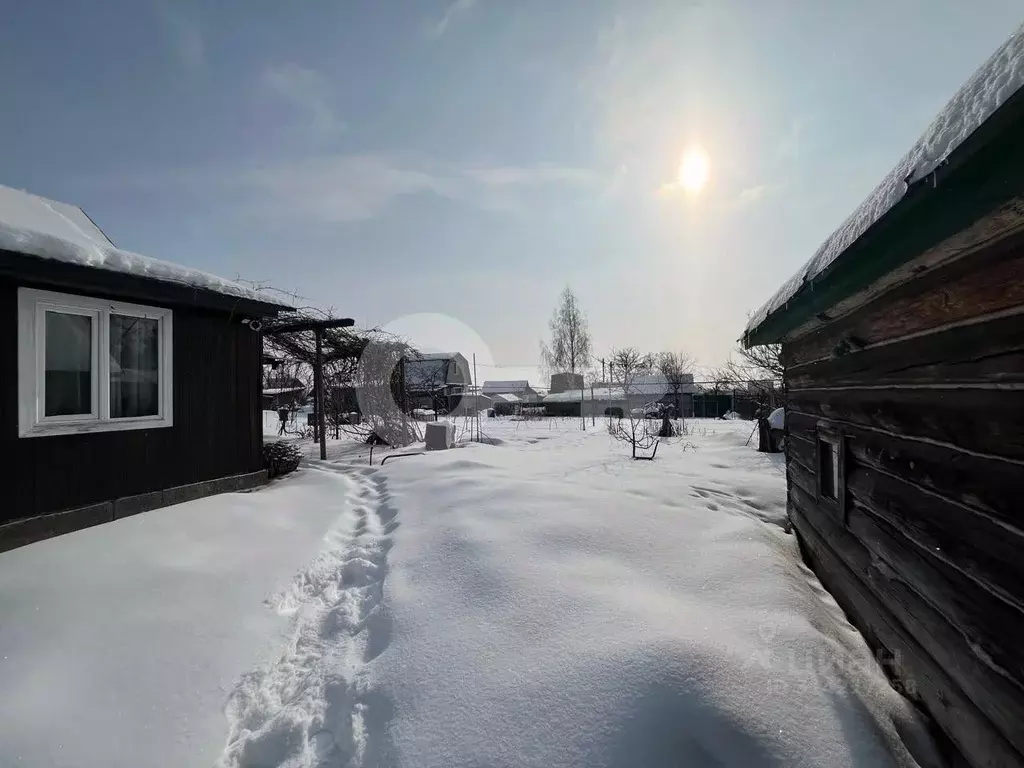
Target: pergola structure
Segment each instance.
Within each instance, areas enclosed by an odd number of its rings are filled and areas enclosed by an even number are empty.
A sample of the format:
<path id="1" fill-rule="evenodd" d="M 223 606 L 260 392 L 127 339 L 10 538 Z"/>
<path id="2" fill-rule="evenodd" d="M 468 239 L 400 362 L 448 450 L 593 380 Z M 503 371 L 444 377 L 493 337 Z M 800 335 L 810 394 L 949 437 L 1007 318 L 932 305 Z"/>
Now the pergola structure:
<path id="1" fill-rule="evenodd" d="M 314 375 L 314 407 L 317 431 L 320 447 L 320 459 L 326 459 L 325 405 L 323 368 L 325 363 L 345 359 L 358 359 L 368 344 L 368 339 L 344 330 L 355 325 L 352 318 L 324 318 L 302 317 L 286 319 L 265 325 L 263 331 L 264 336 L 272 337 L 276 347 L 285 353 L 312 366 Z"/>

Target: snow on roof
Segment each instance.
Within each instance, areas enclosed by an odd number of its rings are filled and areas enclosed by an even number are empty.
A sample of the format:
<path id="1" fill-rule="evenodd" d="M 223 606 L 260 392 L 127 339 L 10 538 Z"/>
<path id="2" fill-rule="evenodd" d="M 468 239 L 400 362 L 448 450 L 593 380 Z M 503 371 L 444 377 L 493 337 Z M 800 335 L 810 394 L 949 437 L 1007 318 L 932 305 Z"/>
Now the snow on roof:
<path id="1" fill-rule="evenodd" d="M 925 178 L 943 164 L 958 147 L 1024 84 L 1024 25 L 1011 36 L 953 97 L 915 144 L 867 198 L 823 244 L 808 262 L 776 292 L 774 296 L 752 316 L 745 331 L 749 334 L 797 294 L 805 284 L 812 282 L 901 199 L 911 183 Z"/>
<path id="2" fill-rule="evenodd" d="M 666 376 L 661 373 L 637 375 L 630 384 L 629 389 L 633 396 L 642 395 L 651 395 L 660 396 L 674 391 L 673 387 Z M 680 381 L 679 393 L 691 393 L 695 390 L 692 374 L 683 374 Z M 596 387 L 622 387 L 617 381 L 595 383 Z"/>
<path id="3" fill-rule="evenodd" d="M 0 185 L 0 249 L 47 259 L 182 285 L 254 301 L 288 307 L 288 302 L 205 272 L 136 254 L 116 248 L 110 240 L 80 208 Z"/>
<path id="4" fill-rule="evenodd" d="M 285 394 L 295 392 L 301 392 L 305 391 L 305 387 L 271 387 L 262 389 L 263 395 L 272 395 Z"/>
<path id="5" fill-rule="evenodd" d="M 546 395 L 541 399 L 546 403 L 576 402 L 589 401 L 626 400 L 623 388 L 594 387 L 592 391 L 590 387 L 585 387 L 582 391 L 582 397 L 580 388 Z M 634 395 L 643 394 L 634 391 Z"/>
<path id="6" fill-rule="evenodd" d="M 508 380 L 506 381 L 485 381 L 482 386 L 483 391 L 493 393 L 522 391 L 530 387 L 528 380 Z"/>
<path id="7" fill-rule="evenodd" d="M 628 386 L 629 397 L 634 399 L 641 397 L 656 400 L 674 391 L 672 386 L 663 374 L 645 374 L 637 376 Z M 622 385 L 615 382 L 607 383 L 603 382 L 592 387 L 588 386 L 583 387 L 583 399 L 586 401 L 627 400 L 626 393 Z M 545 403 L 564 402 L 579 402 L 581 398 L 581 391 L 578 387 L 561 392 L 545 395 L 541 398 Z M 686 374 L 679 388 L 679 393 L 691 393 L 695 390 L 692 374 Z"/>
<path id="8" fill-rule="evenodd" d="M 499 400 L 510 403 L 517 403 L 522 402 L 520 397 L 511 393 L 495 393 L 491 396 L 493 400 Z"/>

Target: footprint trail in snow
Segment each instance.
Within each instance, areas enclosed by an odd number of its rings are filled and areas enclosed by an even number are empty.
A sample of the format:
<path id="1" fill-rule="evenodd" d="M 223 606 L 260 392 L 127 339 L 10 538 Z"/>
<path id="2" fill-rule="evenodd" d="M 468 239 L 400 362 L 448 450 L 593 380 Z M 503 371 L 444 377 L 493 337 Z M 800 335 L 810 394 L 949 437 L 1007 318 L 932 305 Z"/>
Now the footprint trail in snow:
<path id="1" fill-rule="evenodd" d="M 391 619 L 382 603 L 392 531 L 398 526 L 384 477 L 375 469 L 312 463 L 307 471 L 333 472 L 346 482 L 352 511 L 327 537 L 327 548 L 307 567 L 297 574 L 290 585 L 270 599 L 270 605 L 281 614 L 294 617 L 289 643 L 277 662 L 244 675 L 230 696 L 225 709 L 229 724 L 228 743 L 218 763 L 223 768 L 248 768 L 277 766 L 335 768 L 377 765 L 385 750 L 385 740 L 392 709 L 386 697 L 375 690 L 366 665 L 387 649 L 391 634 Z"/>

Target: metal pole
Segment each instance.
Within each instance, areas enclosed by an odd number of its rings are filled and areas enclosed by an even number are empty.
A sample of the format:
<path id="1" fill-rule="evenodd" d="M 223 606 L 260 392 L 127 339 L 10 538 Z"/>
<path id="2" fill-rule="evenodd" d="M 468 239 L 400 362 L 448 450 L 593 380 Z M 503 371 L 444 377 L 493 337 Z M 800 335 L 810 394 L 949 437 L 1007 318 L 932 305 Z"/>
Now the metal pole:
<path id="1" fill-rule="evenodd" d="M 476 440 L 479 441 L 480 437 L 479 410 L 479 393 L 477 376 L 476 361 L 475 353 L 473 353 L 473 384 L 475 411 Z"/>
<path id="2" fill-rule="evenodd" d="M 608 411 L 609 425 L 612 417 L 611 408 L 611 385 L 612 367 L 609 362 L 608 373 L 608 377 L 605 381 L 606 387 L 606 393 L 608 400 Z M 604 362 L 602 359 L 603 371 L 604 373 Z"/>
<path id="3" fill-rule="evenodd" d="M 402 422 L 402 441 L 408 440 L 410 434 L 407 417 L 408 411 L 405 358 L 404 354 L 399 360 L 399 397 Z"/>
<path id="4" fill-rule="evenodd" d="M 585 391 L 584 384 L 581 378 L 581 402 L 580 400 L 581 408 L 581 428 L 584 432 L 586 428 L 585 423 L 585 411 L 584 407 L 585 395 Z"/>
<path id="5" fill-rule="evenodd" d="M 324 390 L 321 330 L 317 327 L 314 331 L 316 348 L 314 370 L 315 408 L 320 447 L 320 460 L 326 460 L 326 442 L 324 408 Z"/>

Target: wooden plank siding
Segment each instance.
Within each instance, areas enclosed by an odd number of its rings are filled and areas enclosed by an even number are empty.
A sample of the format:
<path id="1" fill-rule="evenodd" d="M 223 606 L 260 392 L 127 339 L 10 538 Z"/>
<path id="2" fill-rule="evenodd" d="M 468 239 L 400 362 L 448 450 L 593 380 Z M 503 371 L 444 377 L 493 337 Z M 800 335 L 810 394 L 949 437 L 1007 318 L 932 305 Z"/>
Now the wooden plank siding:
<path id="1" fill-rule="evenodd" d="M 17 283 L 0 279 L 0 451 L 0 466 L 4 466 L 4 504 L 0 505 L 0 523 L 172 487 L 261 470 L 262 466 L 259 394 L 261 367 L 261 337 L 228 312 L 173 305 L 173 427 L 26 438 L 18 438 L 17 345 Z"/>
<path id="2" fill-rule="evenodd" d="M 813 568 L 871 643 L 901 657 L 894 673 L 928 710 L 971 765 L 1024 766 L 1024 514 L 1024 263 L 1024 246 L 1015 238 L 922 274 L 873 299 L 870 303 L 784 344 L 787 402 L 787 478 L 790 518 Z M 818 436 L 830 432 L 840 433 L 845 454 L 841 504 L 817 496 Z"/>
<path id="3" fill-rule="evenodd" d="M 943 268 L 926 271 L 916 278 L 906 282 L 861 308 L 785 345 L 784 357 L 787 367 L 795 368 L 817 360 L 831 360 L 840 343 L 870 345 L 970 322 L 986 316 L 1005 312 L 1020 313 L 1024 310 L 1024 246 L 1015 238 L 1011 246 L 1004 243 L 968 258 L 959 259 Z"/>

